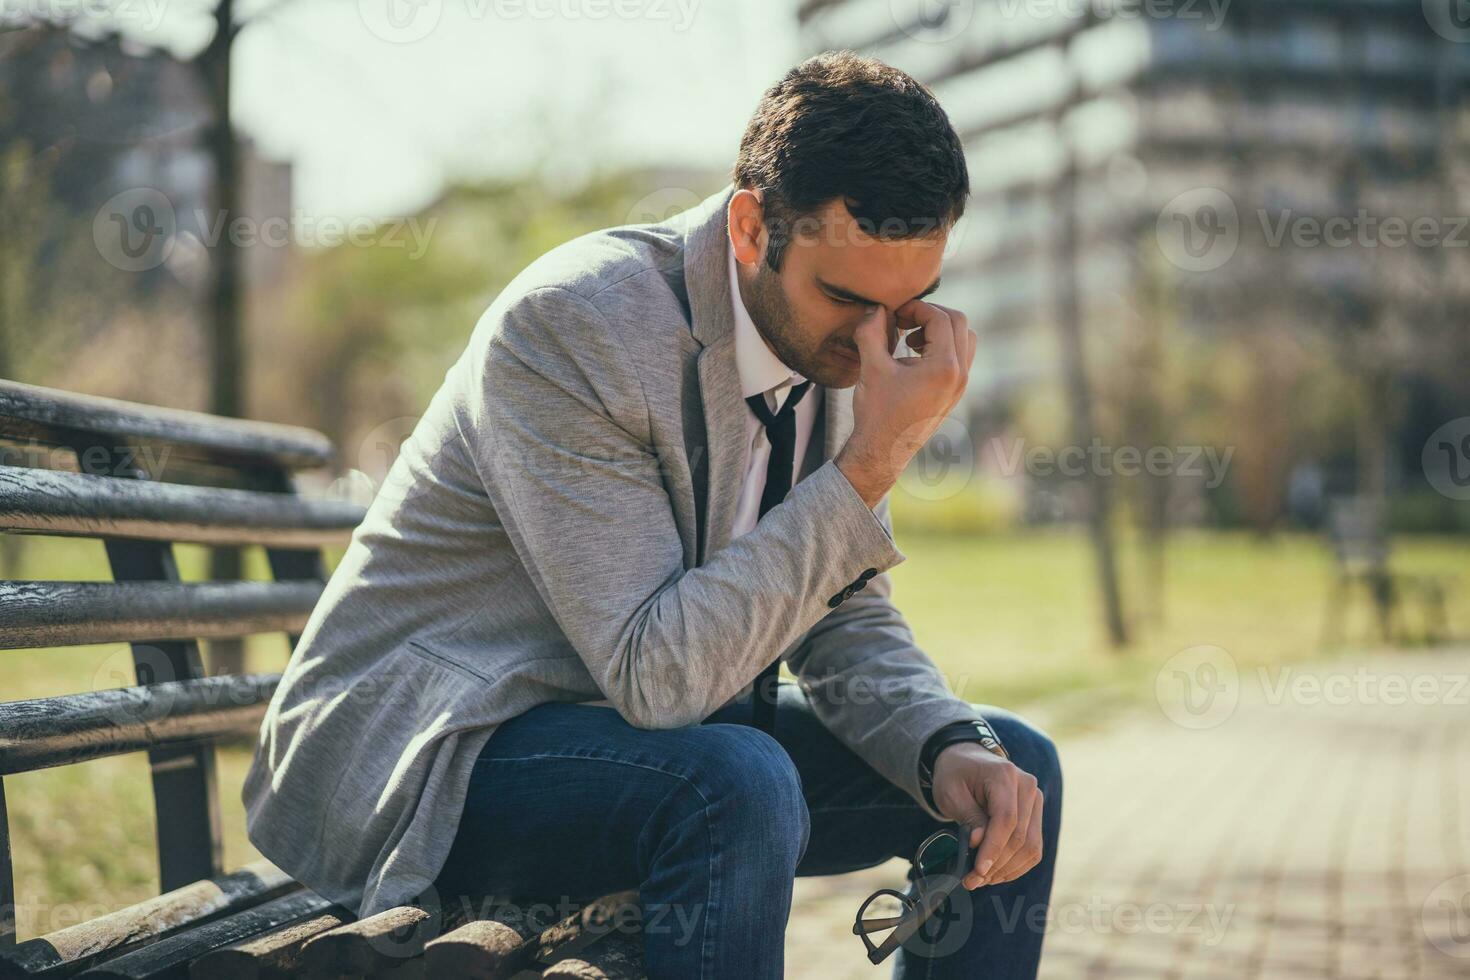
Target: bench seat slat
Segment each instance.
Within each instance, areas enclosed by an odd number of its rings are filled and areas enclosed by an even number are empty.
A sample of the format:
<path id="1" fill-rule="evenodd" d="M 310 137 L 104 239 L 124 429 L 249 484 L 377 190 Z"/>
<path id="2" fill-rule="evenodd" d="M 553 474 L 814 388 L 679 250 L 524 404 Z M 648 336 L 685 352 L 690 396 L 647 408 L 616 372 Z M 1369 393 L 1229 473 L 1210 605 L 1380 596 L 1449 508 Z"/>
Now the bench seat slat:
<path id="1" fill-rule="evenodd" d="M 207 582 L 203 583 L 0 581 L 0 650 L 101 643 L 246 636 L 271 631 L 301 632 L 324 586 L 315 579 L 289 582 Z"/>
<path id="2" fill-rule="evenodd" d="M 349 921 L 341 911 L 328 910 L 314 917 L 293 922 L 265 933 L 219 949 L 193 961 L 189 967 L 192 980 L 265 980 L 303 976 L 302 951 L 310 940 Z"/>
<path id="3" fill-rule="evenodd" d="M 49 971 L 48 977 L 86 968 L 105 956 L 150 942 L 160 937 L 301 889 L 300 885 L 267 861 L 255 861 L 232 873 L 194 883 L 137 904 L 20 943 L 10 949 L 0 950 L 0 980 L 19 980 Z"/>
<path id="4" fill-rule="evenodd" d="M 183 451 L 249 466 L 273 466 L 292 470 L 326 465 L 333 459 L 333 446 L 324 434 L 302 427 L 211 415 L 187 410 L 172 409 L 0 380 L 0 434 L 45 438 L 53 431 L 66 430 L 108 437 L 126 437 L 176 445 Z"/>
<path id="5" fill-rule="evenodd" d="M 470 976 L 508 980 L 528 970 L 538 973 L 551 964 L 586 955 L 589 948 L 614 931 L 635 937 L 641 962 L 641 914 L 635 891 L 609 894 L 584 905 L 560 919 L 551 920 L 549 905 L 502 902 L 490 907 L 488 916 L 453 928 L 424 945 L 426 976 Z M 626 943 L 617 948 L 626 952 Z"/>
<path id="6" fill-rule="evenodd" d="M 559 960 L 547 967 L 542 975 L 547 978 L 561 978 L 565 980 L 647 980 L 641 937 L 618 932 L 611 932 L 598 937 L 574 956 Z"/>
<path id="7" fill-rule="evenodd" d="M 183 980 L 188 977 L 190 962 L 214 951 L 290 923 L 316 917 L 326 912 L 336 912 L 345 917 L 352 913 L 309 890 L 303 889 L 282 897 L 160 940 L 141 949 L 121 955 L 81 973 L 80 977 L 117 980 L 142 980 L 146 978 L 173 978 Z"/>
<path id="8" fill-rule="evenodd" d="M 424 944 L 438 935 L 442 927 L 444 910 L 414 905 L 406 905 L 386 910 L 370 917 L 346 923 L 312 938 L 307 944 L 301 959 L 302 976 L 375 975 L 423 953 Z"/>
<path id="9" fill-rule="evenodd" d="M 0 703 L 0 775 L 19 773 L 167 745 L 215 739 L 225 735 L 257 732 L 270 698 L 280 680 L 280 674 L 220 676 L 104 690 L 72 695 Z"/>
<path id="10" fill-rule="evenodd" d="M 365 512 L 360 505 L 346 501 L 304 498 L 287 494 L 225 488 L 201 487 L 24 467 L 0 466 L 0 530 L 72 536 L 137 538 L 150 540 L 223 545 L 259 544 L 274 548 L 309 549 L 345 543 Z"/>

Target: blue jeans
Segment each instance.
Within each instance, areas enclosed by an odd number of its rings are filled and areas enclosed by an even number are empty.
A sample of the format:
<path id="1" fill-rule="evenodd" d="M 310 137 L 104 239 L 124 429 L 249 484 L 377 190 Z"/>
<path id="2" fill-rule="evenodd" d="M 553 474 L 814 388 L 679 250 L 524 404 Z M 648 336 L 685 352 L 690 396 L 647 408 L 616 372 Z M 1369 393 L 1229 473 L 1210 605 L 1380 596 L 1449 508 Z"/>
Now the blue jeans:
<path id="1" fill-rule="evenodd" d="M 650 978 L 766 980 L 783 976 L 783 942 L 795 876 L 838 874 L 868 868 L 898 856 L 908 862 L 922 839 L 944 826 L 826 731 L 797 684 L 780 684 L 775 739 L 751 725 L 748 698 L 722 708 L 700 724 L 661 731 L 633 728 L 611 707 L 545 703 L 499 726 L 476 762 L 457 839 L 436 887 L 444 897 L 476 889 L 557 906 L 618 891 L 637 890 L 643 911 L 645 961 Z M 1034 978 L 1038 966 L 1056 855 L 1063 781 L 1055 747 L 1049 737 L 1020 717 L 997 707 L 975 705 L 996 730 L 1017 765 L 1036 776 L 1044 794 L 1042 862 L 1012 882 L 954 893 L 933 930 L 924 930 L 893 955 L 895 978 Z M 847 956 L 866 962 L 862 941 L 853 935 Z M 887 887 L 913 887 L 901 876 Z M 865 896 L 854 893 L 852 914 Z"/>

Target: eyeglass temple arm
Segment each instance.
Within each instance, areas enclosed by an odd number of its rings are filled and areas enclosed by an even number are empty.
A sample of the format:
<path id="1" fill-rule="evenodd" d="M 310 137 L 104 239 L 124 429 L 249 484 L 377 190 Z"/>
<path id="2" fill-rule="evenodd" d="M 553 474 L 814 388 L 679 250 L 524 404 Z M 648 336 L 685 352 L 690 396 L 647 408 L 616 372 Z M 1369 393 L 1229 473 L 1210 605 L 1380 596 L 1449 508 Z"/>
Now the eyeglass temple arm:
<path id="1" fill-rule="evenodd" d="M 864 935 L 896 926 L 903 920 L 903 915 L 898 916 L 856 921 L 852 929 L 853 935 Z"/>
<path id="2" fill-rule="evenodd" d="M 895 949 L 909 938 L 929 917 L 933 915 L 961 881 L 964 874 L 973 863 L 977 849 L 968 844 L 974 827 L 966 822 L 955 835 L 961 844 L 951 880 L 942 887 L 925 891 L 920 885 L 918 889 L 920 902 L 906 908 L 903 914 L 895 919 L 890 917 L 880 920 L 872 920 L 869 929 L 860 928 L 865 924 L 860 920 L 854 924 L 853 932 L 861 937 L 868 948 L 868 957 L 872 963 L 876 964 L 887 958 Z M 890 922 L 897 922 L 897 928 L 876 948 L 867 937 L 867 933 L 887 926 Z M 919 854 L 923 851 L 925 845 L 920 845 Z M 881 920 L 885 925 L 877 925 Z"/>
<path id="3" fill-rule="evenodd" d="M 953 886 L 945 888 L 936 889 L 922 896 L 922 903 L 911 906 L 898 919 L 898 925 L 886 939 L 875 948 L 867 941 L 865 933 L 860 933 L 869 947 L 868 958 L 876 965 L 893 953 L 898 947 L 915 933 L 922 924 L 930 918 L 953 890 Z"/>

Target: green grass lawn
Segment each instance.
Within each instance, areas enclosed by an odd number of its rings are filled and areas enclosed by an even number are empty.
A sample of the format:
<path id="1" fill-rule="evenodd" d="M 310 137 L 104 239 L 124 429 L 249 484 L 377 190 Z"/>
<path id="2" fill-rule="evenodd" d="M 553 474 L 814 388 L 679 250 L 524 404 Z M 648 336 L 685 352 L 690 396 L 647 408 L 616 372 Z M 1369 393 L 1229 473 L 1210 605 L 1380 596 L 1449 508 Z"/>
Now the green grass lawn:
<path id="1" fill-rule="evenodd" d="M 1151 698 L 1157 665 L 1182 649 L 1205 644 L 1224 647 L 1243 668 L 1306 659 L 1336 652 L 1319 649 L 1333 564 L 1320 538 L 1283 534 L 1266 540 L 1244 532 L 1186 531 L 1171 536 L 1165 551 L 1165 582 L 1160 597 L 1146 596 L 1138 550 L 1125 544 L 1120 562 L 1132 635 L 1129 647 L 1113 651 L 1106 642 L 1090 549 L 1084 536 L 1072 530 L 1036 531 L 983 535 L 904 534 L 900 528 L 896 538 L 909 559 L 892 570 L 896 602 L 914 627 L 918 641 L 945 673 L 955 691 L 973 701 L 1014 706 L 1070 691 L 1091 691 L 1093 706 Z M 1402 537 L 1395 540 L 1395 567 L 1406 572 L 1457 574 L 1470 567 L 1470 538 Z M 1461 636 L 1470 633 L 1470 579 L 1450 589 L 1450 621 Z M 1350 644 L 1375 644 L 1363 598 L 1355 595 L 1345 633 Z M 1417 628 L 1417 606 L 1409 605 L 1409 624 Z"/>
<path id="2" fill-rule="evenodd" d="M 1151 697 L 1153 672 L 1170 654 L 1205 643 L 1225 647 L 1243 667 L 1320 657 L 1319 639 L 1331 566 L 1321 540 L 1294 534 L 1263 540 L 1247 534 L 1195 531 L 1173 535 L 1168 546 L 1161 618 L 1145 615 L 1137 550 L 1125 546 L 1122 564 L 1136 638 L 1126 650 L 1113 651 L 1104 642 L 1087 542 L 1076 530 L 905 534 L 900 523 L 898 541 L 908 560 L 893 570 L 896 601 L 956 691 L 971 700 L 1022 708 L 1045 698 L 1068 697 L 1068 725 L 1101 724 L 1112 710 Z M 19 901 L 18 919 L 22 938 L 82 920 L 157 894 L 156 857 L 146 758 L 138 754 L 6 778 Z M 0 700 L 42 697 L 130 684 L 128 648 L 119 644 L 56 650 L 6 652 Z M 15 577 L 43 579 L 105 579 L 105 558 L 99 542 L 46 538 L 43 548 L 28 548 Z M 250 758 L 248 741 L 222 748 L 219 754 L 226 867 L 234 868 L 256 856 L 243 833 L 243 811 L 237 793 Z M 1470 538 L 1396 538 L 1396 563 L 1401 570 L 1455 574 L 1470 567 Z M 283 636 L 256 637 L 247 649 L 250 670 L 275 671 L 283 667 L 288 653 Z M 1469 578 L 1451 588 L 1451 622 L 1461 636 L 1470 633 Z M 204 556 L 198 549 L 179 548 L 180 569 L 188 580 L 203 577 Z M 263 555 L 250 552 L 246 576 L 265 577 Z M 1361 603 L 1348 636 L 1367 637 Z"/>

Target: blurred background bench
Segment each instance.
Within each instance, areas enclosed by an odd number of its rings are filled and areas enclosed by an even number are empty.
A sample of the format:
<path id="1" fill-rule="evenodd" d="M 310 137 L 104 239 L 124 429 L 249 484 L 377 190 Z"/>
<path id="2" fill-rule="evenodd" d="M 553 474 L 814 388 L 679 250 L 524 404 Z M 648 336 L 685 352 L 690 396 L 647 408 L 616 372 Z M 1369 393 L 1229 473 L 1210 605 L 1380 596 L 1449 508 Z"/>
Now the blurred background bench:
<path id="1" fill-rule="evenodd" d="M 1431 646 L 1452 639 L 1445 597 L 1451 578 L 1444 574 L 1408 573 L 1393 566 L 1391 540 L 1381 499 L 1368 496 L 1339 496 L 1328 501 L 1326 528 L 1334 559 L 1334 580 L 1330 590 L 1323 631 L 1323 646 L 1333 647 L 1343 640 L 1355 593 L 1367 596 L 1382 643 L 1403 645 L 1416 639 Z M 1412 633 L 1405 615 L 1406 597 L 1417 607 L 1418 633 Z"/>

